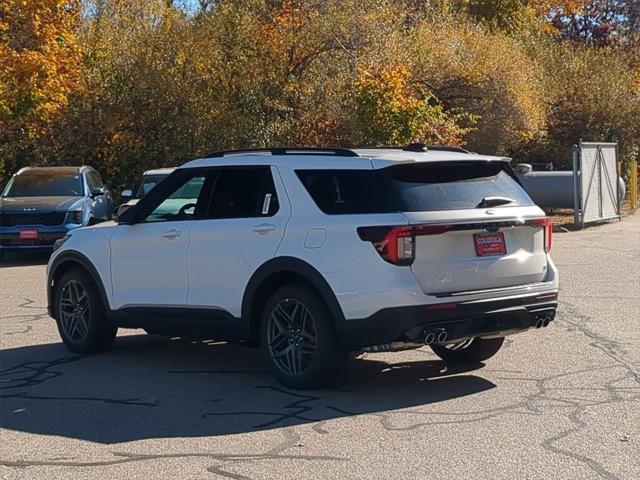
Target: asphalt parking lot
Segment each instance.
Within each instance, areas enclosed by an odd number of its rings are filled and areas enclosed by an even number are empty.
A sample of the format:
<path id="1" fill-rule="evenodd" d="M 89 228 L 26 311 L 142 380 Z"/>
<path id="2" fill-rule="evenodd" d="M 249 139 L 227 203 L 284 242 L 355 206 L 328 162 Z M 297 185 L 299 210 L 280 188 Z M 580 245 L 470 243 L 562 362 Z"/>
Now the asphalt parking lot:
<path id="1" fill-rule="evenodd" d="M 218 478 L 249 479 L 286 478 L 345 478 L 640 479 L 640 214 L 624 220 L 578 232 L 556 234 L 552 253 L 561 273 L 561 303 L 557 319 L 549 327 L 509 338 L 505 348 L 485 365 L 466 370 L 448 369 L 427 349 L 391 354 L 367 354 L 351 361 L 336 389 L 301 392 L 282 389 L 262 368 L 258 351 L 240 346 L 150 336 L 141 331 L 121 332 L 111 352 L 91 357 L 76 356 L 62 348 L 53 320 L 47 316 L 42 259 L 13 259 L 0 269 L 0 479 Z"/>

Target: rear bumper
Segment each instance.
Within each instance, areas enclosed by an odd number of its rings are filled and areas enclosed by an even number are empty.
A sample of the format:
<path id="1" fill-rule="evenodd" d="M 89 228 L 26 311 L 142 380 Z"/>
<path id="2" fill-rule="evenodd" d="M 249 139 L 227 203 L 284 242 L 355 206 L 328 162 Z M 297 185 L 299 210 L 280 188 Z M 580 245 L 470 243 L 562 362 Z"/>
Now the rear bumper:
<path id="1" fill-rule="evenodd" d="M 53 245 L 26 245 L 10 246 L 6 246 L 0 245 L 0 252 L 13 253 L 51 253 L 53 250 Z"/>
<path id="2" fill-rule="evenodd" d="M 34 226 L 0 227 L 0 249 L 3 251 L 22 251 L 26 252 L 31 251 L 51 251 L 55 242 L 71 230 L 81 225 L 60 225 L 58 226 Z M 38 230 L 38 239 L 20 239 L 20 230 Z"/>
<path id="3" fill-rule="evenodd" d="M 443 303 L 417 306 L 395 307 L 381 310 L 366 318 L 361 319 L 345 320 L 338 325 L 338 332 L 344 344 L 351 349 L 358 349 L 366 346 L 379 345 L 397 341 L 422 342 L 429 332 L 446 330 L 447 334 L 447 341 L 482 336 L 501 336 L 520 332 L 536 326 L 542 320 L 549 322 L 554 319 L 557 306 L 557 290 L 530 295 L 486 300 L 479 300 L 456 303 Z"/>

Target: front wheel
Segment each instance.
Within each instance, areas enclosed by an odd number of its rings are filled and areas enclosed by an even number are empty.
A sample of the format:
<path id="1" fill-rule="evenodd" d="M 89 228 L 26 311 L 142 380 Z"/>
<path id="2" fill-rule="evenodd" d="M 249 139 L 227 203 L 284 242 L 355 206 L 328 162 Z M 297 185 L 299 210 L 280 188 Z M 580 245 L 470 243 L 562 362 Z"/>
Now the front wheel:
<path id="1" fill-rule="evenodd" d="M 72 269 L 64 274 L 58 283 L 55 298 L 55 315 L 60 336 L 68 349 L 76 353 L 89 354 L 103 351 L 110 347 L 113 342 L 117 332 L 117 327 L 113 326 L 107 319 L 105 309 L 98 290 L 93 280 L 86 271 L 79 269 Z"/>
<path id="2" fill-rule="evenodd" d="M 265 307 L 261 323 L 261 343 L 264 355 L 275 378 L 287 387 L 298 389 L 316 388 L 327 385 L 333 382 L 347 360 L 348 352 L 342 345 L 335 331 L 330 312 L 320 297 L 311 290 L 291 285 L 287 285 L 277 290 L 268 301 Z"/>
<path id="3" fill-rule="evenodd" d="M 454 364 L 476 364 L 486 360 L 494 356 L 500 349 L 504 341 L 504 337 L 489 339 L 474 338 L 452 344 L 444 345 L 430 345 L 435 354 L 445 361 Z"/>

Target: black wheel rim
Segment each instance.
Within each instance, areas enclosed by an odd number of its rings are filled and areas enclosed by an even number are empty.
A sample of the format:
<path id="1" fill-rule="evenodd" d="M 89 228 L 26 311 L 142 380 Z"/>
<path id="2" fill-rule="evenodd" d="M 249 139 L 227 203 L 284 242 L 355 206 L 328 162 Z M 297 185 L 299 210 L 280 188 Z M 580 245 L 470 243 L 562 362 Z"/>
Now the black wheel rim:
<path id="1" fill-rule="evenodd" d="M 317 348 L 317 330 L 313 316 L 307 307 L 300 301 L 293 299 L 285 299 L 278 303 L 273 309 L 268 318 L 267 333 L 268 350 L 271 357 L 278 369 L 289 376 L 297 376 L 305 372 L 309 367 L 315 355 Z"/>
<path id="2" fill-rule="evenodd" d="M 81 283 L 75 280 L 69 280 L 62 288 L 58 309 L 61 327 L 66 337 L 73 342 L 80 342 L 86 338 L 89 329 L 90 315 L 90 307 L 87 293 Z"/>

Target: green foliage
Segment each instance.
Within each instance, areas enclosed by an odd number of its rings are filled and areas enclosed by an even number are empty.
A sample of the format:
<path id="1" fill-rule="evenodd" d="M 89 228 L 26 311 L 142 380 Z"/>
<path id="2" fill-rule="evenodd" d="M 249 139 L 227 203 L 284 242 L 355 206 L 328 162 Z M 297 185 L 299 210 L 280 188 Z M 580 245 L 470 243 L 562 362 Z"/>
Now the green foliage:
<path id="1" fill-rule="evenodd" d="M 361 138 L 361 143 L 368 145 L 401 145 L 419 141 L 430 144 L 460 145 L 464 134 L 469 130 L 460 126 L 459 122 L 463 116 L 450 110 L 447 112 L 432 93 L 422 86 L 418 85 L 411 86 L 409 82 L 411 73 L 404 64 L 382 68 L 374 73 L 364 69 L 356 81 L 356 101 L 357 125 Z"/>

